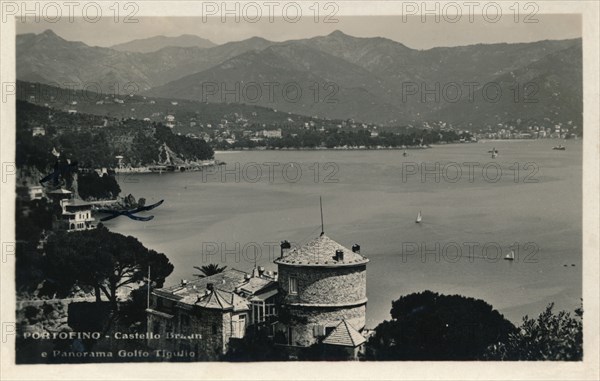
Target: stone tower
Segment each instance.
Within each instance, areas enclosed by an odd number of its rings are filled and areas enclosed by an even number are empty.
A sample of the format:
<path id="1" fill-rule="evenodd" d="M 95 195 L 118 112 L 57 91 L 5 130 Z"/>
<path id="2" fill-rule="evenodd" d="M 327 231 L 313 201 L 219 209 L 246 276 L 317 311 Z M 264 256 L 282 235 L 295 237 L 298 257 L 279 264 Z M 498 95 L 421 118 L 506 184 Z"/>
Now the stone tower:
<path id="1" fill-rule="evenodd" d="M 352 250 L 345 248 L 322 233 L 319 237 L 296 249 L 289 249 L 290 245 L 286 242 L 282 243 L 281 256 L 273 262 L 278 265 L 280 308 L 277 330 L 283 333 L 288 345 L 306 347 L 319 342 L 326 337 L 343 321 L 357 332 L 361 332 L 365 325 L 367 299 L 366 294 L 366 265 L 369 260 L 360 255 L 360 246 L 354 245 Z"/>

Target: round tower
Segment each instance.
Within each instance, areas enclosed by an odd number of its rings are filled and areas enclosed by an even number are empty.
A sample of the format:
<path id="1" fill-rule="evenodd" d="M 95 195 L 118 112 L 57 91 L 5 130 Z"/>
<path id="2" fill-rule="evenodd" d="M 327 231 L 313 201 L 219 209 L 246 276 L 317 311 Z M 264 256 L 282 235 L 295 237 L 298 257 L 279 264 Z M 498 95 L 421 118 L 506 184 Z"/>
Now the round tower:
<path id="1" fill-rule="evenodd" d="M 366 294 L 366 265 L 369 260 L 360 255 L 360 246 L 354 244 L 351 251 L 323 234 L 298 249 L 290 249 L 289 243 L 283 241 L 281 256 L 273 262 L 278 265 L 278 274 L 280 306 L 278 330 L 285 336 L 287 344 L 297 346 L 309 346 L 318 342 L 332 331 L 343 321 L 352 326 L 356 331 L 361 332 L 365 325 L 367 299 Z"/>

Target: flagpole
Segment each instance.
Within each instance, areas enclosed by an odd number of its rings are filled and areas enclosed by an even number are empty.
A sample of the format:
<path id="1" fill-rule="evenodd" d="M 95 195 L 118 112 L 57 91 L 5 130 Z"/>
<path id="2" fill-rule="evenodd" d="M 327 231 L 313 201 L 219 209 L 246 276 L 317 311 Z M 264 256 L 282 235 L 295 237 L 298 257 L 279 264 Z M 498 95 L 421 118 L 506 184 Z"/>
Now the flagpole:
<path id="1" fill-rule="evenodd" d="M 324 233 L 324 226 L 323 213 L 322 202 L 322 198 L 320 195 L 320 205 L 321 223 L 321 227 L 322 227 L 321 231 L 321 235 L 325 234 Z"/>
<path id="2" fill-rule="evenodd" d="M 147 295 L 147 307 L 149 310 L 150 306 L 150 297 L 151 279 L 151 269 L 149 264 L 148 266 L 148 276 Z"/>

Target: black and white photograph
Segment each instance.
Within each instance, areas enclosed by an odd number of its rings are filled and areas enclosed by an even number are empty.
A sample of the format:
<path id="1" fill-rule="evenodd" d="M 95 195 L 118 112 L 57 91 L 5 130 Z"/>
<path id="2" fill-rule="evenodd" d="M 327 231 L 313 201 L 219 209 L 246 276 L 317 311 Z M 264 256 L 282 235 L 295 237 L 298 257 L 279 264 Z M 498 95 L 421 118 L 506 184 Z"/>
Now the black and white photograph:
<path id="1" fill-rule="evenodd" d="M 598 366 L 598 3 L 585 1 L 446 2 L 442 1 L 336 2 L 136 1 L 92 2 L 2 1 L 2 303 L 2 361 L 11 367 L 6 379 L 25 379 L 20 370 L 36 369 L 38 379 L 154 379 L 185 379 L 198 367 L 215 366 L 195 378 L 363 379 L 404 378 L 598 379 Z M 376 373 L 377 367 L 388 367 L 394 374 Z M 115 366 L 125 367 L 130 373 L 118 375 Z M 166 373 L 176 362 L 181 373 Z"/>

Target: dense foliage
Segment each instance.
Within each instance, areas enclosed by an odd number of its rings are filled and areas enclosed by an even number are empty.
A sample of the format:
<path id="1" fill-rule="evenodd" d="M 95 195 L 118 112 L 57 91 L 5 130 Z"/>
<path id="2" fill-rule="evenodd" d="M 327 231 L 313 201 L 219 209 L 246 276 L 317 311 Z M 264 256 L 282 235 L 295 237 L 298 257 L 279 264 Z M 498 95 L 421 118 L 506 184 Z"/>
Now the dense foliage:
<path id="1" fill-rule="evenodd" d="M 16 150 L 17 164 L 19 168 L 34 167 L 43 173 L 52 167 L 56 159 L 51 153 L 54 148 L 61 153 L 61 157 L 79 162 L 79 168 L 114 168 L 117 164 L 116 156 L 123 156 L 123 163 L 134 167 L 154 164 L 159 161 L 159 148 L 166 144 L 176 157 L 171 159 L 194 161 L 211 159 L 215 154 L 205 141 L 173 134 L 171 130 L 159 124 L 130 119 L 120 120 L 84 114 L 70 114 L 17 100 L 17 133 Z M 32 136 L 33 127 L 44 127 L 45 135 Z"/>
<path id="2" fill-rule="evenodd" d="M 120 187 L 114 176 L 110 176 L 109 174 L 98 175 L 95 171 L 88 173 L 80 173 L 78 176 L 78 193 L 81 198 L 85 200 L 96 199 L 115 199 L 121 191 Z"/>
<path id="3" fill-rule="evenodd" d="M 453 131 L 418 130 L 396 132 L 388 131 L 380 133 L 376 136 L 371 136 L 371 132 L 361 129 L 356 131 L 350 130 L 339 130 L 335 127 L 322 132 L 313 129 L 309 130 L 303 129 L 291 129 L 283 134 L 283 138 L 269 138 L 262 141 L 254 141 L 247 138 L 241 138 L 231 145 L 225 141 L 215 143 L 218 149 L 254 148 L 259 147 L 264 147 L 271 149 L 294 148 L 294 149 L 323 147 L 327 148 L 344 147 L 361 147 L 368 148 L 387 147 L 394 148 L 432 144 L 442 142 L 456 142 L 463 138 L 469 139 L 471 135 L 464 133 L 460 135 Z"/>
<path id="4" fill-rule="evenodd" d="M 515 330 L 514 326 L 489 304 L 483 301 L 456 295 L 442 295 L 429 291 L 404 296 L 393 302 L 391 312 L 392 320 L 383 322 L 376 327 L 374 336 L 367 342 L 367 354 L 369 359 L 376 360 L 475 360 L 483 358 L 486 348 L 492 344 L 506 339 Z"/>
<path id="5" fill-rule="evenodd" d="M 16 239 L 20 241 L 28 241 L 34 244 L 38 241 L 43 230 L 49 231 L 52 227 L 53 209 L 53 205 L 44 198 L 30 201 L 25 201 L 17 197 L 16 205 L 15 228 Z"/>
<path id="6" fill-rule="evenodd" d="M 135 238 L 111 232 L 100 224 L 97 229 L 85 231 L 56 233 L 47 241 L 45 269 L 48 281 L 52 282 L 57 291 L 67 293 L 75 284 L 93 286 L 98 302 L 102 292 L 115 306 L 118 299 L 117 290 L 122 287 L 142 280 L 148 276 L 148 266 L 151 266 L 152 281 L 158 288 L 162 286 L 166 277 L 172 272 L 174 268 L 165 255 L 146 248 Z"/>
<path id="7" fill-rule="evenodd" d="M 488 350 L 486 357 L 493 360 L 504 360 L 515 361 L 519 360 L 530 361 L 534 360 L 567 361 L 581 361 L 583 356 L 583 331 L 582 318 L 583 312 L 581 308 L 576 310 L 574 316 L 565 311 L 553 313 L 553 304 L 551 304 L 535 319 L 531 319 L 525 316 L 521 325 L 502 342 L 492 345 Z"/>

